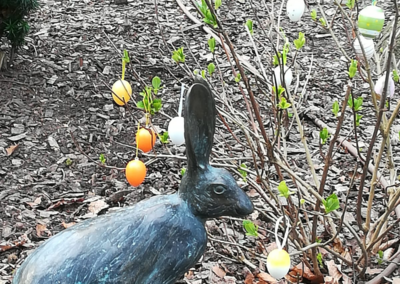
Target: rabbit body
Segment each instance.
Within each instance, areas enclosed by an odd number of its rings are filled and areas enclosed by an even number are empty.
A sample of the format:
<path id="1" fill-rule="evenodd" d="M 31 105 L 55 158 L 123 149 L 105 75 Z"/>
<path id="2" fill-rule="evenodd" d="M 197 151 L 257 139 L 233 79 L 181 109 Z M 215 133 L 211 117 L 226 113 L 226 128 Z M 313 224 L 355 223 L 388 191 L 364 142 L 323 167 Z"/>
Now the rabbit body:
<path id="1" fill-rule="evenodd" d="M 31 254 L 18 271 L 13 283 L 36 284 L 95 284 L 110 283 L 164 284 L 175 283 L 177 275 L 181 276 L 191 268 L 203 254 L 206 247 L 207 238 L 203 220 L 194 216 L 187 204 L 176 194 L 165 196 L 157 196 L 141 202 L 135 206 L 122 209 L 116 212 L 85 221 L 63 231 L 51 238 Z"/>
<path id="2" fill-rule="evenodd" d="M 184 131 L 188 166 L 177 193 L 171 195 L 154 197 L 122 210 L 85 221 L 65 230 L 48 240 L 28 257 L 18 270 L 12 284 L 172 284 L 199 260 L 207 247 L 207 235 L 204 227 L 205 219 L 222 216 L 245 216 L 253 211 L 253 204 L 226 169 L 213 168 L 209 162 L 215 128 L 215 118 L 216 114 L 214 98 L 207 84 L 202 79 L 197 79 L 195 84 L 190 88 L 185 107 Z"/>

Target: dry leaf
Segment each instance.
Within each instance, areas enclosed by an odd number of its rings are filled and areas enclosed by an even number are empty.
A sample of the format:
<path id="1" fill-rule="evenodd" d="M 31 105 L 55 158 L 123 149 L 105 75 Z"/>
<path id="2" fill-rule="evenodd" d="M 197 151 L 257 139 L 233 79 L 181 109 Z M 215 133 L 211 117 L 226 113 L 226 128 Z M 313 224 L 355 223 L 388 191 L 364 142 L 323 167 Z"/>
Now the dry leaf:
<path id="1" fill-rule="evenodd" d="M 383 270 L 384 269 L 376 268 L 370 268 L 368 267 L 366 271 L 366 274 L 368 274 L 372 275 L 381 273 Z"/>
<path id="2" fill-rule="evenodd" d="M 383 251 L 390 247 L 394 244 L 397 244 L 399 242 L 399 238 L 398 238 L 388 241 L 385 242 L 380 245 L 378 250 L 382 250 Z"/>
<path id="3" fill-rule="evenodd" d="M 42 233 L 46 231 L 47 231 L 46 225 L 42 224 L 37 224 L 36 226 L 36 230 L 37 236 L 42 237 Z M 48 234 L 49 236 L 49 233 Z"/>
<path id="4" fill-rule="evenodd" d="M 299 264 L 292 268 L 292 270 L 289 274 L 294 278 L 297 279 L 297 275 L 302 276 L 302 277 L 311 281 L 311 283 L 322 283 L 324 282 L 323 275 L 318 276 L 313 273 L 307 266 L 302 264 L 303 263 L 299 263 Z M 304 272 L 303 270 L 304 267 Z"/>
<path id="5" fill-rule="evenodd" d="M 336 237 L 333 241 L 333 247 L 334 251 L 339 252 L 337 253 L 341 253 L 345 251 L 343 247 L 342 243 L 339 237 Z"/>
<path id="6" fill-rule="evenodd" d="M 388 248 L 390 249 L 385 250 L 383 254 L 383 260 L 389 260 L 393 254 L 395 249 L 393 248 Z"/>
<path id="7" fill-rule="evenodd" d="M 352 284 L 352 279 L 348 276 L 345 274 L 343 274 L 343 280 L 342 284 Z"/>
<path id="8" fill-rule="evenodd" d="M 218 266 L 214 266 L 213 265 L 212 270 L 218 277 L 222 279 L 223 278 L 225 277 L 226 273 L 225 271 Z"/>
<path id="9" fill-rule="evenodd" d="M 345 250 L 345 251 L 341 253 L 342 257 L 343 257 L 350 262 L 351 262 L 353 261 L 351 256 L 349 252 L 347 251 L 349 250 Z"/>
<path id="10" fill-rule="evenodd" d="M 6 150 L 7 156 L 8 156 L 12 155 L 15 150 L 19 147 L 19 144 L 15 144 L 17 145 L 11 145 L 10 147 L 6 148 Z"/>
<path id="11" fill-rule="evenodd" d="M 96 214 L 102 210 L 109 207 L 109 205 L 103 200 L 96 200 L 98 201 L 91 202 L 89 205 L 88 209 L 91 213 Z"/>
<path id="12" fill-rule="evenodd" d="M 254 276 L 252 273 L 248 273 L 244 281 L 244 284 L 253 284 Z"/>
<path id="13" fill-rule="evenodd" d="M 72 222 L 68 223 L 62 222 L 63 227 L 66 229 L 76 224 L 76 222 Z"/>
<path id="14" fill-rule="evenodd" d="M 255 275 L 261 280 L 267 282 L 276 282 L 276 279 L 269 274 L 264 272 L 262 272 Z"/>
<path id="15" fill-rule="evenodd" d="M 335 281 L 338 282 L 342 278 L 342 274 L 338 269 L 334 261 L 335 260 L 330 260 L 325 262 L 328 268 L 329 274 L 333 279 L 335 283 Z"/>
<path id="16" fill-rule="evenodd" d="M 400 284 L 400 278 L 396 277 L 392 279 L 392 284 Z"/>

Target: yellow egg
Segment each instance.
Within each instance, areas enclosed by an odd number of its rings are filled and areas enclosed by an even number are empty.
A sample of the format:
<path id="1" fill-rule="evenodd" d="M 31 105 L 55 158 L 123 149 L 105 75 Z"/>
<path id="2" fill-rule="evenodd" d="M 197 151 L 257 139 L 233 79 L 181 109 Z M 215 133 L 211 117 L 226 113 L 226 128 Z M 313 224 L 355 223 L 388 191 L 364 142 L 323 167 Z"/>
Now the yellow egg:
<path id="1" fill-rule="evenodd" d="M 132 94 L 132 89 L 130 85 L 127 81 L 123 80 L 118 80 L 113 84 L 112 91 L 113 91 L 112 95 L 114 100 L 118 105 L 122 106 L 128 102 L 129 101 Z M 120 100 L 123 99 L 124 101 Z"/>
<path id="2" fill-rule="evenodd" d="M 279 279 L 283 277 L 288 273 L 290 266 L 290 257 L 288 253 L 284 250 L 282 249 L 275 249 L 268 254 L 267 261 L 267 267 L 269 274 L 273 277 L 277 279 Z"/>

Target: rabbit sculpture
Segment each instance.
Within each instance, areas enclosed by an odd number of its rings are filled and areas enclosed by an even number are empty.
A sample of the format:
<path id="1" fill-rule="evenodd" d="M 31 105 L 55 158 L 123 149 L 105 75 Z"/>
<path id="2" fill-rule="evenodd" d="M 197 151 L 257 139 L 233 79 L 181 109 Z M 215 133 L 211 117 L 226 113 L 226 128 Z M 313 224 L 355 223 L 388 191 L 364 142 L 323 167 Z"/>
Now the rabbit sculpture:
<path id="1" fill-rule="evenodd" d="M 184 127 L 188 167 L 177 193 L 169 195 L 153 197 L 121 210 L 84 221 L 67 229 L 52 237 L 31 254 L 17 271 L 12 284 L 103 284 L 107 283 L 120 284 L 172 284 L 197 263 L 205 251 L 207 242 L 207 234 L 204 226 L 206 219 L 225 215 L 234 216 L 243 216 L 253 212 L 253 203 L 237 184 L 228 171 L 210 166 L 209 159 L 212 148 L 216 113 L 214 98 L 207 83 L 201 79 L 196 79 L 189 92 L 185 105 L 185 120 Z"/>

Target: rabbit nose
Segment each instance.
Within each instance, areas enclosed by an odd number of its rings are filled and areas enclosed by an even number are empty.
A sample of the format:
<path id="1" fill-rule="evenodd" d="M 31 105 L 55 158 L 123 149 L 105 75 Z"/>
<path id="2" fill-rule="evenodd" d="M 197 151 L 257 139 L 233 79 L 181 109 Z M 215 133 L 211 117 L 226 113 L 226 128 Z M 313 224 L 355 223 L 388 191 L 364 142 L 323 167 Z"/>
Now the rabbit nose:
<path id="1" fill-rule="evenodd" d="M 243 192 L 243 193 L 245 196 L 239 200 L 237 210 L 236 208 L 236 212 L 237 214 L 242 216 L 251 214 L 254 210 L 254 208 L 253 204 L 247 195 Z"/>

